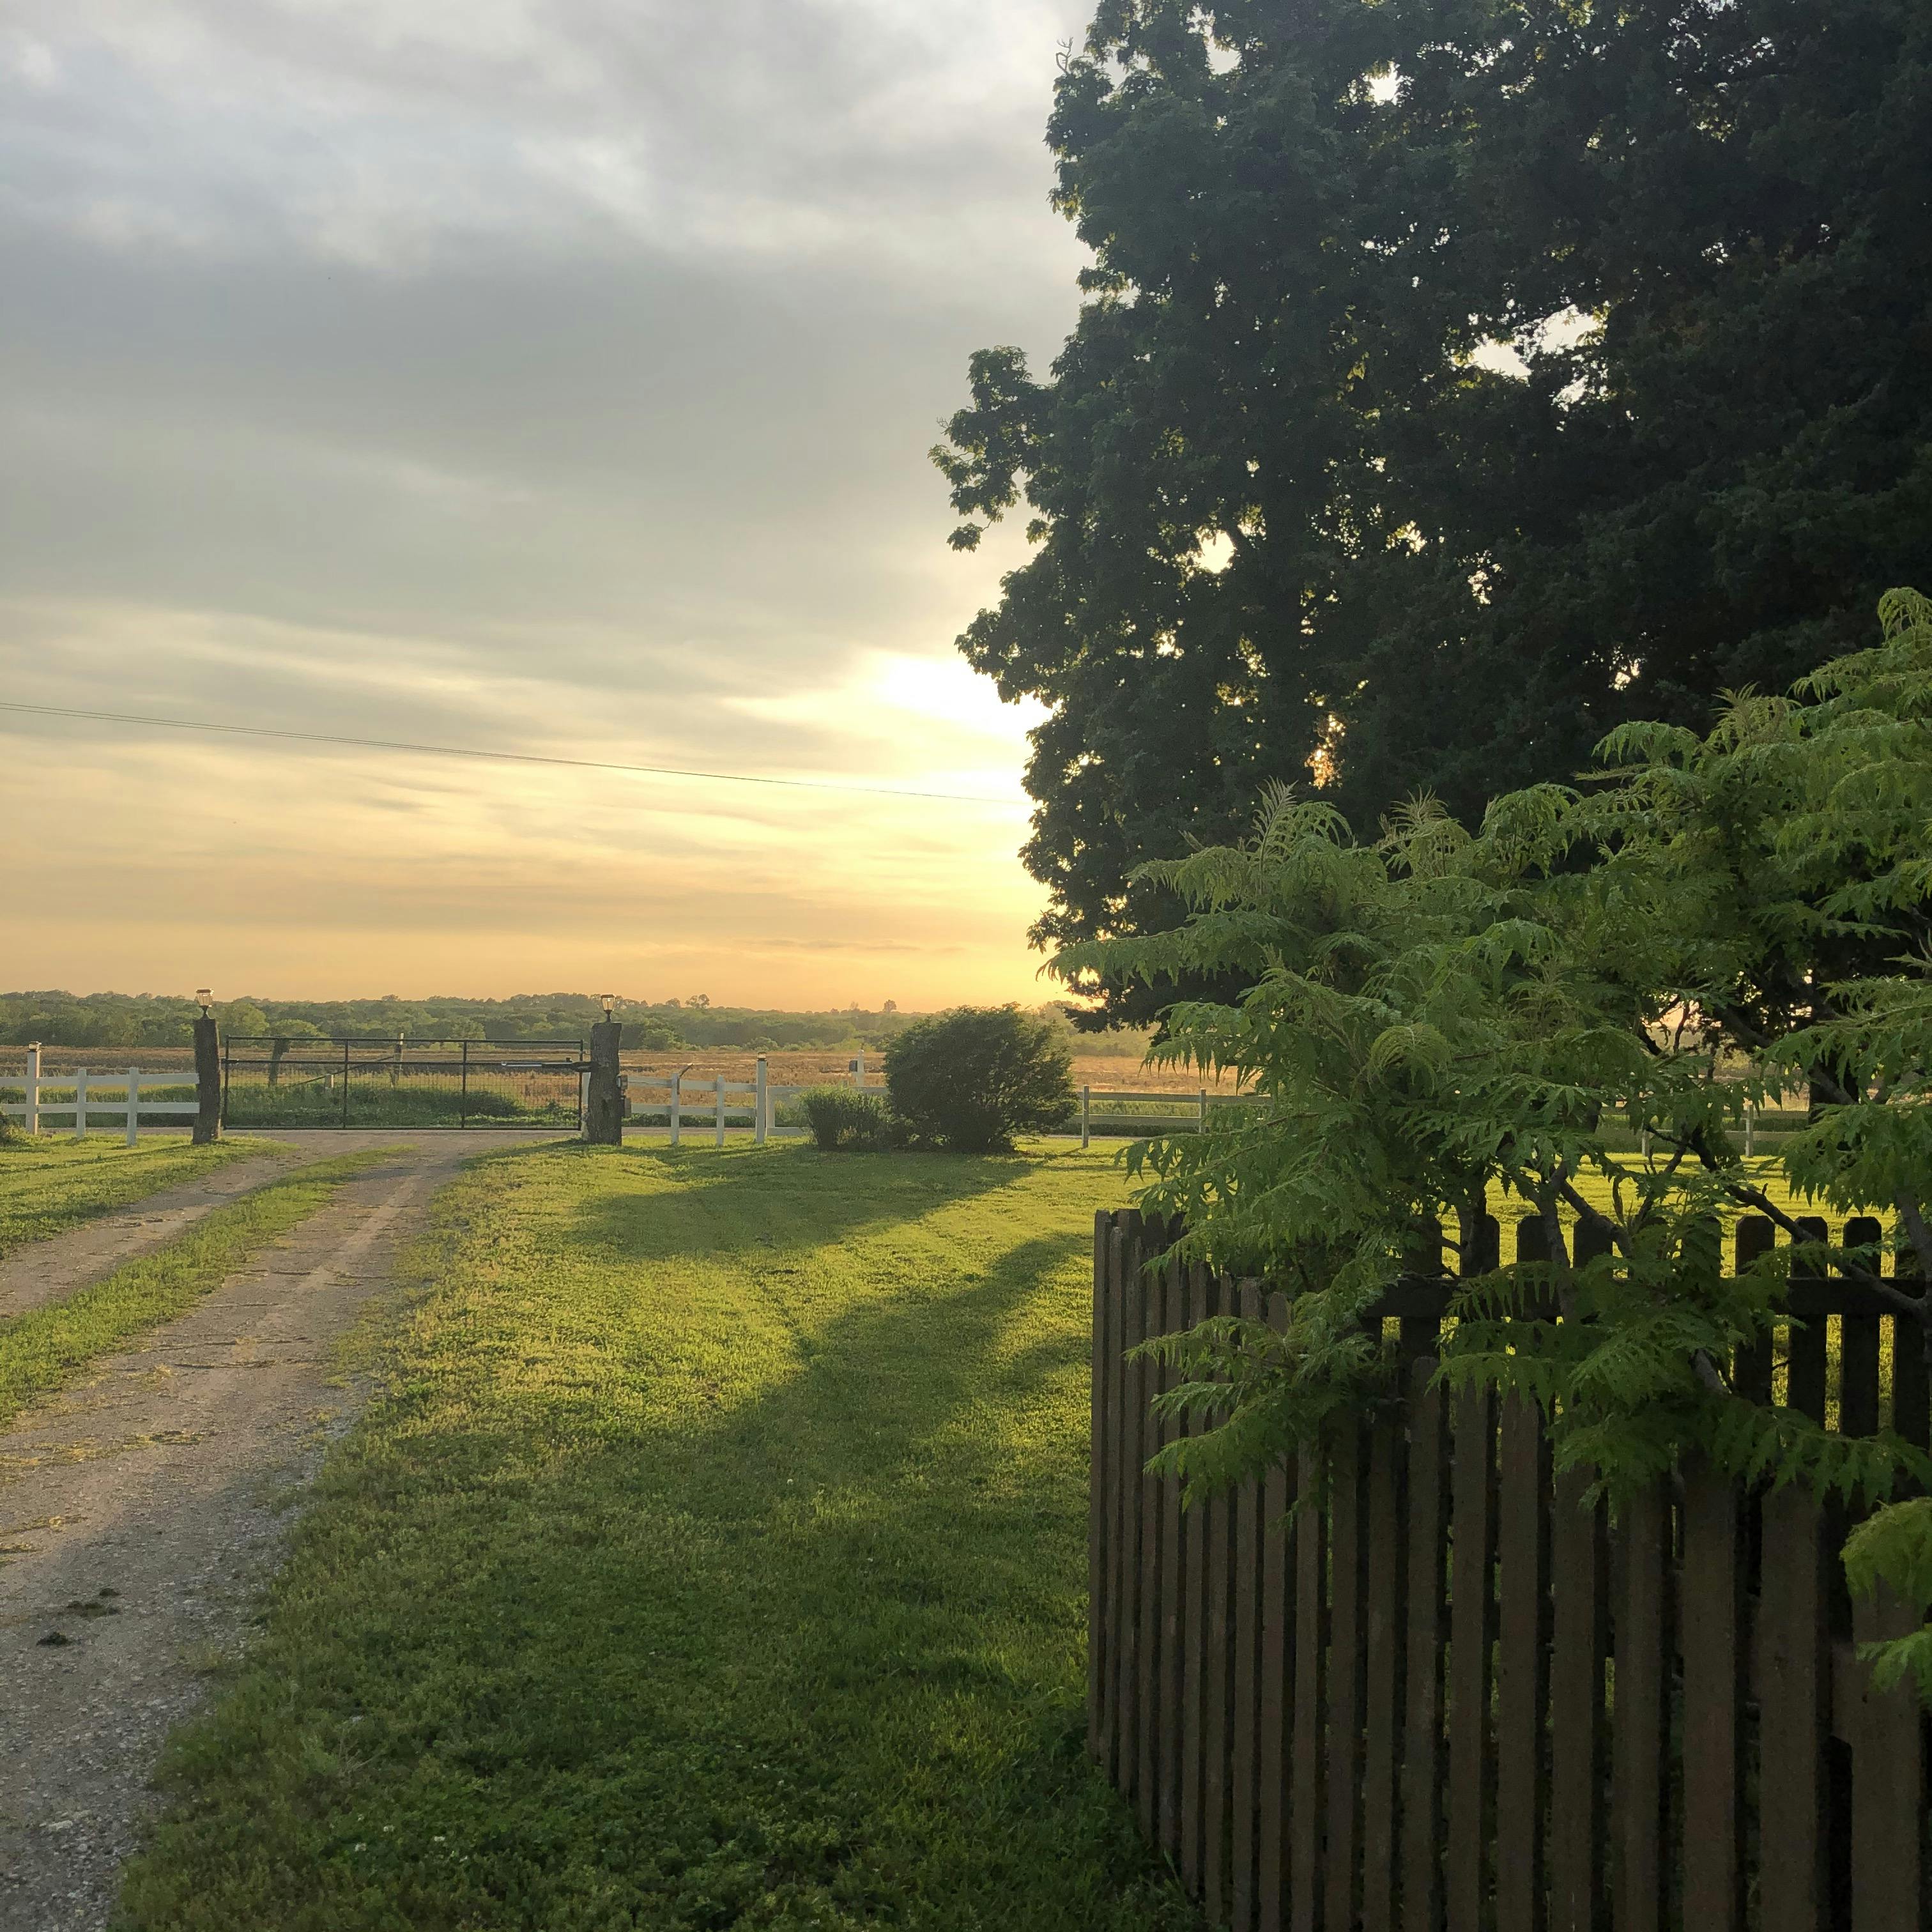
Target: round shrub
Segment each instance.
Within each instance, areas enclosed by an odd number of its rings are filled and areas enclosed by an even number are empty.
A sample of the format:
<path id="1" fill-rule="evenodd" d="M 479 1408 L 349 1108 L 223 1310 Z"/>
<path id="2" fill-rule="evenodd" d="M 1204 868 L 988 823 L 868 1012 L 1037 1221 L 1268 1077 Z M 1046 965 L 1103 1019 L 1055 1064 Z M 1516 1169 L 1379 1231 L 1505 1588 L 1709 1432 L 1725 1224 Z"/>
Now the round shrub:
<path id="1" fill-rule="evenodd" d="M 807 1125 L 820 1150 L 880 1150 L 892 1144 L 892 1122 L 886 1103 L 879 1095 L 848 1087 L 827 1084 L 808 1088 L 796 1097 Z"/>
<path id="2" fill-rule="evenodd" d="M 1016 1132 L 1042 1130 L 1062 1124 L 1076 1106 L 1069 1051 L 1059 1031 L 1048 1022 L 1010 1006 L 961 1008 L 914 1023 L 892 1040 L 886 1052 L 886 1080 L 892 1108 L 916 1144 L 965 1152 L 1010 1150 Z"/>

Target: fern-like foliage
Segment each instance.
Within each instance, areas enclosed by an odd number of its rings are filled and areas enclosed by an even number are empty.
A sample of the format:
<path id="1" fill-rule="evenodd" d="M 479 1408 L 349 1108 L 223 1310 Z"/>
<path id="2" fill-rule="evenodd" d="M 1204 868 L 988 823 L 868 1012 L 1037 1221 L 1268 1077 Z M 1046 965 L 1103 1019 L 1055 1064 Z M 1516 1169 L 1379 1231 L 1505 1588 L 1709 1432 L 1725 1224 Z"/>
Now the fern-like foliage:
<path id="1" fill-rule="evenodd" d="M 1159 983 L 1184 972 L 1247 985 L 1238 1001 L 1170 1008 L 1160 1056 L 1235 1078 L 1263 1104 L 1218 1117 L 1205 1134 L 1143 1142 L 1128 1155 L 1144 1208 L 1181 1220 L 1180 1258 L 1270 1280 L 1288 1295 L 1285 1324 L 1219 1321 L 1148 1346 L 1183 1377 L 1162 1405 L 1216 1425 L 1170 1444 L 1157 1460 L 1197 1492 L 1258 1469 L 1292 1444 L 1315 1454 L 1392 1388 L 1392 1363 L 1364 1321 L 1427 1227 L 1473 1243 L 1482 1204 L 1500 1187 L 1544 1226 L 1551 1259 L 1465 1276 L 1440 1350 L 1444 1382 L 1518 1394 L 1544 1412 L 1559 1463 L 1588 1468 L 1612 1504 L 1694 1449 L 1744 1481 L 1800 1484 L 1875 1504 L 1932 1481 L 1925 1447 L 1891 1434 L 1850 1439 L 1745 1395 L 1735 1372 L 1784 1313 L 1788 1246 L 1733 1280 L 1721 1268 L 1721 1227 L 1741 1210 L 1780 1214 L 1738 1148 L 1742 1110 L 1804 1088 L 1810 1121 L 1778 1155 L 1784 1180 L 1843 1210 L 1882 1209 L 1898 1264 L 1880 1273 L 1871 1250 L 1814 1250 L 1814 1262 L 1865 1280 L 1898 1315 L 1901 1348 L 1932 1342 L 1928 1307 L 1909 1274 L 1932 1279 L 1924 1198 L 1932 1154 L 1932 602 L 1904 590 L 1884 599 L 1876 645 L 1823 667 L 1790 695 L 1732 693 L 1711 731 L 1631 723 L 1607 736 L 1585 778 L 1498 797 L 1472 832 L 1418 798 L 1362 840 L 1324 802 L 1271 787 L 1248 838 L 1145 868 L 1190 909 L 1172 932 L 1070 948 L 1057 970 Z M 1846 1551 L 1855 1588 L 1879 1580 L 1932 1610 L 1932 1508 L 1900 1501 L 1880 1508 Z M 1932 1688 L 1931 1630 L 1887 1648 L 1882 1667 Z M 1559 1223 L 1576 1228 L 1576 1258 L 1565 1256 Z"/>
<path id="2" fill-rule="evenodd" d="M 1856 1528 L 1848 1539 L 1843 1554 L 1849 1582 L 1855 1594 L 1869 1598 L 1882 1585 L 1927 1623 L 1905 1636 L 1861 1646 L 1860 1654 L 1873 1664 L 1874 1680 L 1881 1689 L 1892 1688 L 1909 1673 L 1915 1678 L 1923 1700 L 1932 1705 L 1932 1497 L 1922 1496 L 1882 1508 Z"/>

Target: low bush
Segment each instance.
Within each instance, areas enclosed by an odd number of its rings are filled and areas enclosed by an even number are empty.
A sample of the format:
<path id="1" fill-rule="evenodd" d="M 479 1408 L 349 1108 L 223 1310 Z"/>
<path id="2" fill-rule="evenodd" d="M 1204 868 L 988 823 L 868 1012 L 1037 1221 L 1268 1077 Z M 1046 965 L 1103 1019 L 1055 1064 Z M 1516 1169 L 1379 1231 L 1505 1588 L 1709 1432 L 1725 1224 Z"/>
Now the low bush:
<path id="1" fill-rule="evenodd" d="M 828 1084 L 809 1088 L 798 1096 L 798 1102 L 817 1147 L 822 1150 L 882 1150 L 893 1144 L 893 1124 L 890 1112 L 882 1096 L 852 1088 Z"/>
<path id="2" fill-rule="evenodd" d="M 990 1008 L 962 1007 L 914 1023 L 890 1043 L 885 1059 L 891 1107 L 916 1144 L 968 1153 L 1010 1150 L 1016 1132 L 1042 1131 L 1064 1123 L 1076 1106 L 1069 1051 L 1061 1029 L 1011 1004 Z"/>

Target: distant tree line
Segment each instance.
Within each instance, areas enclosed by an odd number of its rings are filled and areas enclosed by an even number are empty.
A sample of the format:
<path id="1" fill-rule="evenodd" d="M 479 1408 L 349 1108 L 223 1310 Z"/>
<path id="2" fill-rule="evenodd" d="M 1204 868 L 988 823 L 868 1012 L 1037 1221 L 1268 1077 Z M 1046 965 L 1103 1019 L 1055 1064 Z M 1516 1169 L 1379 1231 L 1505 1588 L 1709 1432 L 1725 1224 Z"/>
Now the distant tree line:
<path id="1" fill-rule="evenodd" d="M 298 1037 L 358 1036 L 520 1040 L 579 1036 L 602 1016 L 599 999 L 587 994 L 542 994 L 495 1000 L 434 998 L 418 1000 L 278 1000 L 253 996 L 218 1002 L 215 1010 L 225 1031 L 235 1035 L 282 1033 Z M 625 1004 L 626 1046 L 644 1051 L 728 1048 L 758 1051 L 883 1047 L 917 1016 L 886 1009 L 802 1012 L 715 1006 L 702 995 L 656 1003 Z M 81 994 L 54 990 L 0 993 L 0 1042 L 107 1048 L 187 1045 L 197 1006 L 188 997 L 108 993 Z"/>

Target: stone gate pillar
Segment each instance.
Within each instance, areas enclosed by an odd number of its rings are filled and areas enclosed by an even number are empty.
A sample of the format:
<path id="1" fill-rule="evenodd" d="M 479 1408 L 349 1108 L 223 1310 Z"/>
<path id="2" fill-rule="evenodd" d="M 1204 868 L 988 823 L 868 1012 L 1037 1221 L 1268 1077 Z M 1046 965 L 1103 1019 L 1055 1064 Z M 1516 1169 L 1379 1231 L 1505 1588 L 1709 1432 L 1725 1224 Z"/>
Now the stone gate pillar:
<path id="1" fill-rule="evenodd" d="M 622 1145 L 624 1100 L 619 1072 L 622 1023 L 608 1019 L 592 1025 L 590 1031 L 590 1070 L 583 1138 L 590 1144 Z"/>
<path id="2" fill-rule="evenodd" d="M 221 1068 L 217 1021 L 204 1009 L 201 1016 L 193 1022 L 193 1029 L 198 1110 L 193 1126 L 192 1140 L 196 1145 L 219 1141 L 222 1131 Z"/>

